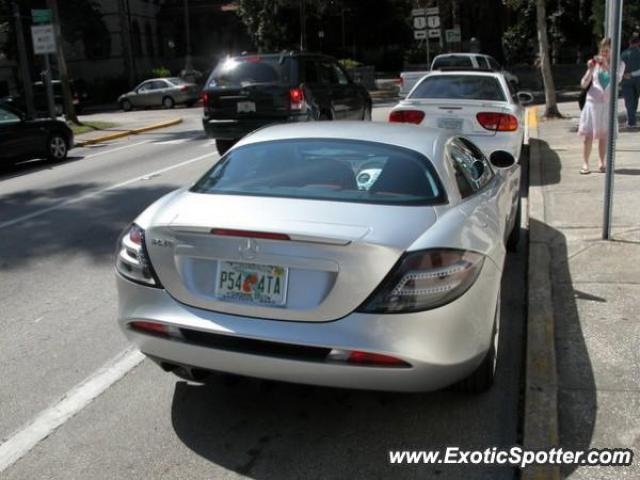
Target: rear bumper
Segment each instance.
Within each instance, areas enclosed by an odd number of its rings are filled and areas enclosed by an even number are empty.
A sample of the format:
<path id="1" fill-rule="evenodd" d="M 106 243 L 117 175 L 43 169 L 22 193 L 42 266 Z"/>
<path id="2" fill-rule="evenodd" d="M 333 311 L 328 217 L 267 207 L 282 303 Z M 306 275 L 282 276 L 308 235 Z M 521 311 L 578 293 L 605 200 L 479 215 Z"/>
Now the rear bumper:
<path id="1" fill-rule="evenodd" d="M 305 113 L 303 114 L 280 117 L 252 119 L 215 119 L 204 116 L 202 120 L 203 127 L 209 138 L 224 140 L 237 140 L 254 131 L 265 126 L 273 124 L 282 123 L 303 122 L 312 120 L 311 114 Z"/>
<path id="2" fill-rule="evenodd" d="M 484 135 L 462 134 L 480 148 L 484 154 L 488 157 L 494 152 L 500 150 L 505 151 L 513 155 L 517 162 L 519 161 L 524 139 L 524 133 L 520 131 L 515 132 L 498 132 L 494 135 Z"/>
<path id="3" fill-rule="evenodd" d="M 174 300 L 165 290 L 149 288 L 132 283 L 118 276 L 119 306 L 119 324 L 125 334 L 143 353 L 160 361 L 253 377 L 298 383 L 348 388 L 396 391 L 424 391 L 440 389 L 469 375 L 481 362 L 490 347 L 495 310 L 501 275 L 496 266 L 487 259 L 480 275 L 473 287 L 455 302 L 431 311 L 397 315 L 380 315 L 353 313 L 341 319 L 329 322 L 300 322 L 267 320 L 222 314 L 186 306 Z M 408 363 L 408 368 L 392 367 L 360 366 L 321 359 L 310 360 L 206 346 L 179 339 L 169 339 L 132 330 L 127 324 L 137 320 L 155 321 L 179 328 L 239 338 L 329 349 L 357 350 L 391 355 Z"/>

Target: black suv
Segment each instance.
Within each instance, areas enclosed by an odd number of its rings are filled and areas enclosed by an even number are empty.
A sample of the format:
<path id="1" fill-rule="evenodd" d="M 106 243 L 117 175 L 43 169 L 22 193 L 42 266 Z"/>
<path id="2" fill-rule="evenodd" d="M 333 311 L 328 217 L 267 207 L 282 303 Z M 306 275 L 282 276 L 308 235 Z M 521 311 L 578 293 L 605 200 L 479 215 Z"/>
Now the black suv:
<path id="1" fill-rule="evenodd" d="M 256 54 L 228 57 L 217 65 L 206 82 L 202 94 L 204 110 L 203 125 L 208 136 L 215 139 L 218 151 L 223 154 L 242 137 L 256 129 L 269 124 L 318 120 L 370 120 L 372 105 L 369 94 L 364 87 L 354 82 L 334 58 L 320 54 L 288 52 L 277 54 Z"/>

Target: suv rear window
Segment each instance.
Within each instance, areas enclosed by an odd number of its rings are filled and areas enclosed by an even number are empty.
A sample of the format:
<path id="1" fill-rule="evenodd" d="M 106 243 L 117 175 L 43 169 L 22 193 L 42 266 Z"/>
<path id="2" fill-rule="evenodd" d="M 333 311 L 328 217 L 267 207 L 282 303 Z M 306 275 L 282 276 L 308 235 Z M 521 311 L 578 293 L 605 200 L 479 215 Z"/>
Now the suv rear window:
<path id="1" fill-rule="evenodd" d="M 196 183 L 191 191 L 198 193 L 240 195 L 309 199 L 377 204 L 424 205 L 444 203 L 446 196 L 432 165 L 422 154 L 404 148 L 366 141 L 326 139 L 297 139 L 265 142 L 243 146 L 231 151 Z"/>
<path id="2" fill-rule="evenodd" d="M 238 57 L 228 58 L 218 64 L 210 76 L 207 82 L 207 87 L 212 88 L 239 87 L 257 84 L 274 83 L 290 83 L 292 59 L 288 57 L 274 56 L 247 56 L 245 57 Z"/>
<path id="3" fill-rule="evenodd" d="M 470 57 L 464 56 L 458 56 L 451 55 L 449 56 L 444 56 L 436 58 L 433 63 L 432 70 L 436 70 L 441 68 L 456 67 L 464 67 L 473 68 L 473 64 Z"/>
<path id="4" fill-rule="evenodd" d="M 436 75 L 426 77 L 418 84 L 409 98 L 466 99 L 475 100 L 506 101 L 506 97 L 498 80 L 492 77 L 473 75 Z"/>

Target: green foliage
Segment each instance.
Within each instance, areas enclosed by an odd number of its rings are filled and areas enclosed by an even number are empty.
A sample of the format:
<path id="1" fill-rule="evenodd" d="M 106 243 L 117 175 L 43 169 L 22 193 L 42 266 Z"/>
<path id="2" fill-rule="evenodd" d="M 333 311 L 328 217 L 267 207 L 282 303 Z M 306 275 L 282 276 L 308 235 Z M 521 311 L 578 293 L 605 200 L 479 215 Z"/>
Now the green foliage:
<path id="1" fill-rule="evenodd" d="M 161 67 L 153 68 L 151 71 L 151 75 L 154 77 L 167 77 L 171 76 L 171 71 L 162 65 Z"/>
<path id="2" fill-rule="evenodd" d="M 346 69 L 351 69 L 359 67 L 363 65 L 362 63 L 355 60 L 353 59 L 347 58 L 345 59 L 341 59 L 337 61 Z"/>

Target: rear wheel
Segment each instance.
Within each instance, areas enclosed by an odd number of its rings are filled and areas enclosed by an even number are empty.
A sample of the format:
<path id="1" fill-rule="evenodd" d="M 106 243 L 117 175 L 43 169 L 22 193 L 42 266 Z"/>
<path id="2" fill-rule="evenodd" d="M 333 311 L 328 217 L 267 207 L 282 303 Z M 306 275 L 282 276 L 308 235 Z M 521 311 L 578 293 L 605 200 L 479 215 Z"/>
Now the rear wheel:
<path id="1" fill-rule="evenodd" d="M 68 149 L 67 144 L 65 138 L 61 134 L 57 133 L 52 133 L 49 138 L 47 144 L 47 158 L 51 161 L 58 162 L 63 160 L 67 157 Z"/>
<path id="2" fill-rule="evenodd" d="M 162 103 L 163 107 L 167 109 L 171 109 L 175 106 L 175 102 L 172 97 L 171 97 L 168 96 L 163 98 Z"/>
<path id="3" fill-rule="evenodd" d="M 512 230 L 507 240 L 507 250 L 512 251 L 516 251 L 519 243 L 521 226 L 520 228 L 521 220 L 521 202 L 519 199 L 518 202 L 516 216 Z"/>
<path id="4" fill-rule="evenodd" d="M 132 110 L 132 105 L 130 101 L 125 99 L 120 102 L 120 106 L 123 111 L 127 112 Z"/>
<path id="5" fill-rule="evenodd" d="M 237 140 L 216 139 L 218 140 L 215 141 L 218 152 L 221 156 L 225 154 L 237 141 Z"/>
<path id="6" fill-rule="evenodd" d="M 493 329 L 492 342 L 490 348 L 482 362 L 476 370 L 469 376 L 453 386 L 454 390 L 467 393 L 481 393 L 486 391 L 492 386 L 494 382 L 497 363 L 497 359 L 500 331 L 500 293 L 497 302 Z"/>

